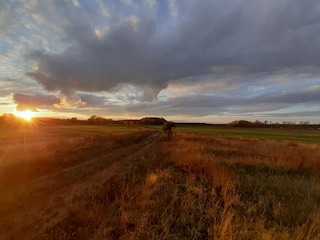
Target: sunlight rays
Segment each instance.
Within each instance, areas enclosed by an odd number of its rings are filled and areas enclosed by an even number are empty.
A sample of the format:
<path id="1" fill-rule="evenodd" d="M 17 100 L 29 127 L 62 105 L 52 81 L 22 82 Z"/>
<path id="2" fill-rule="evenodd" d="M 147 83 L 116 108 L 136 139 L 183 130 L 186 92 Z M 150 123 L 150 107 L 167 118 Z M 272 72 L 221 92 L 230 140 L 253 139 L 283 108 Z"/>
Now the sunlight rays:
<path id="1" fill-rule="evenodd" d="M 31 121 L 33 117 L 36 117 L 34 116 L 38 113 L 29 110 L 21 111 L 14 110 L 13 113 L 14 115 L 27 121 Z"/>

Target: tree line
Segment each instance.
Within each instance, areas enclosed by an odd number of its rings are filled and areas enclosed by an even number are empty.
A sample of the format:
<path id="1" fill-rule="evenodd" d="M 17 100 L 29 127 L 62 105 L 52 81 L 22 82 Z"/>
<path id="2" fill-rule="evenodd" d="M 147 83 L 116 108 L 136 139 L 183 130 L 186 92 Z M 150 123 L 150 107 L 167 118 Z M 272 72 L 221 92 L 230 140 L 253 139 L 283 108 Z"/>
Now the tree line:
<path id="1" fill-rule="evenodd" d="M 31 122 L 27 122 L 17 117 L 13 114 L 3 114 L 0 118 L 0 126 L 20 125 L 24 125 L 51 124 L 77 124 L 100 125 L 110 125 L 114 124 L 119 125 L 153 125 L 164 126 L 168 122 L 166 119 L 157 117 L 145 117 L 141 119 L 137 119 L 115 120 L 106 118 L 96 115 L 91 116 L 85 120 L 81 120 L 74 117 L 66 119 L 52 118 L 34 118 Z M 315 129 L 320 130 L 320 124 L 314 124 L 307 121 L 302 121 L 298 122 L 290 121 L 275 122 L 269 121 L 258 121 L 260 120 L 252 121 L 242 120 L 238 120 L 225 124 L 219 124 L 197 123 L 175 123 L 175 126 L 205 126 L 228 127 L 251 128 L 276 128 L 299 129 Z"/>

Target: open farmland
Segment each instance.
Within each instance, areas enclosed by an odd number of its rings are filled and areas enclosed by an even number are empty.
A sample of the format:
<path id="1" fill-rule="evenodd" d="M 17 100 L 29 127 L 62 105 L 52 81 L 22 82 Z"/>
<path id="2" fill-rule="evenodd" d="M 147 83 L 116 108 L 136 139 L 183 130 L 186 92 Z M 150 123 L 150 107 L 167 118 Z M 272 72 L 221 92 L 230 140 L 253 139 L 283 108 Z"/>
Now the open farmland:
<path id="1" fill-rule="evenodd" d="M 207 135 L 220 136 L 238 137 L 245 138 L 253 138 L 274 140 L 278 140 L 291 141 L 295 142 L 320 144 L 320 129 L 293 129 L 271 128 L 244 128 L 228 127 L 204 126 L 182 126 L 177 127 L 178 132 L 190 133 L 194 133 Z"/>
<path id="2" fill-rule="evenodd" d="M 5 127 L 1 127 L 0 130 L 1 131 L 0 140 L 1 145 L 4 145 L 12 143 L 18 143 L 43 142 L 49 142 L 56 141 L 62 139 L 69 139 L 79 137 L 85 137 L 90 136 L 103 135 L 113 133 L 133 132 L 140 129 L 137 127 L 133 127 L 121 125 L 105 125 L 101 126 L 97 125 L 73 125 L 69 124 L 63 125 L 53 125 L 55 124 L 47 125 L 34 125 L 32 123 L 28 124 Z"/>
<path id="3" fill-rule="evenodd" d="M 11 186 L 26 182 L 43 175 L 63 169 L 99 156 L 112 149 L 118 147 L 120 141 L 122 145 L 123 138 L 119 135 L 128 134 L 127 141 L 134 141 L 135 137 L 129 140 L 130 133 L 136 136 L 134 132 L 140 131 L 138 127 L 115 126 L 67 125 L 32 126 L 34 125 L 29 125 L 1 128 L 0 143 L 0 189 L 11 188 Z"/>
<path id="4" fill-rule="evenodd" d="M 5 135 L 1 134 L 2 143 L 0 173 L 1 194 L 0 201 L 0 239 L 177 239 L 320 239 L 320 147 L 316 144 L 308 144 L 290 140 L 274 141 L 278 138 L 270 138 L 216 134 L 209 135 L 177 132 L 170 141 L 158 131 L 148 131 L 134 128 L 121 134 L 115 133 L 107 127 L 98 126 L 95 131 L 90 131 L 90 126 L 74 126 L 66 126 L 58 131 L 47 131 L 51 138 L 45 143 L 45 128 L 37 130 L 39 134 L 27 134 L 32 129 L 17 129 L 21 134 L 12 132 L 6 144 Z M 25 139 L 20 150 L 21 139 Z M 187 131 L 182 128 L 176 131 Z"/>

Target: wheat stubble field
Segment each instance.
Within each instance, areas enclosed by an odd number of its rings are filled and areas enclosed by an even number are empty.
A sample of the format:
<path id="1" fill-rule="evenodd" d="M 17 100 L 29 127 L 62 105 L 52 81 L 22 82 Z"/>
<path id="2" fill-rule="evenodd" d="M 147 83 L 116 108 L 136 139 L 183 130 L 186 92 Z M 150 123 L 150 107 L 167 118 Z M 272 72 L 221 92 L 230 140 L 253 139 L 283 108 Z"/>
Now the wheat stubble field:
<path id="1" fill-rule="evenodd" d="M 320 239 L 320 149 L 318 145 L 269 139 L 206 135 L 190 133 L 175 133 L 170 141 L 159 131 L 134 128 L 130 130 L 107 126 L 73 126 L 57 127 L 51 126 L 50 130 L 44 127 L 40 128 L 1 129 L 0 166 L 0 239 L 172 239 Z"/>

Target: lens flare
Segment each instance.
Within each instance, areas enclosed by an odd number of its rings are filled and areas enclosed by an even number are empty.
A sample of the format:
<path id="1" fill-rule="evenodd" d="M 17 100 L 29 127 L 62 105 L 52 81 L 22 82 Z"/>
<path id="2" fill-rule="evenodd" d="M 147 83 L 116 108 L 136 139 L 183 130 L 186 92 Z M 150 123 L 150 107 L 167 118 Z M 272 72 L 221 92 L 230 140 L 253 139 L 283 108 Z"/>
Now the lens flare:
<path id="1" fill-rule="evenodd" d="M 27 121 L 31 121 L 32 119 L 36 114 L 37 113 L 29 110 L 21 111 L 14 110 L 16 111 L 12 112 L 18 117 L 23 119 Z"/>

